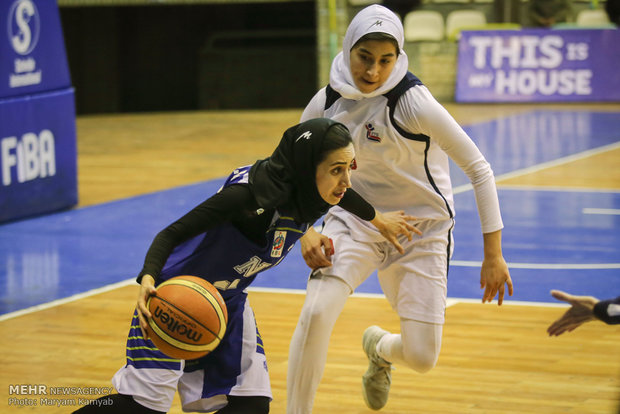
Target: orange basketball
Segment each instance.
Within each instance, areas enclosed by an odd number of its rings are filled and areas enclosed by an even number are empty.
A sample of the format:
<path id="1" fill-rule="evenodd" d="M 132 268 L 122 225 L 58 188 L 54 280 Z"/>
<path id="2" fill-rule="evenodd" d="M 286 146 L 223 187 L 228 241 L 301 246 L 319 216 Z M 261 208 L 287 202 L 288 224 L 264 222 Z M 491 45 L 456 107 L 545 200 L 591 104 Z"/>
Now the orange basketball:
<path id="1" fill-rule="evenodd" d="M 148 298 L 147 307 L 151 313 L 152 317 L 149 321 L 149 337 L 159 350 L 171 357 L 181 359 L 194 359 L 202 357 L 215 349 L 223 338 L 226 328 L 228 315 L 224 300 L 216 288 L 210 283 L 203 279 L 193 276 L 178 276 L 165 281 L 157 287 L 157 294 Z"/>

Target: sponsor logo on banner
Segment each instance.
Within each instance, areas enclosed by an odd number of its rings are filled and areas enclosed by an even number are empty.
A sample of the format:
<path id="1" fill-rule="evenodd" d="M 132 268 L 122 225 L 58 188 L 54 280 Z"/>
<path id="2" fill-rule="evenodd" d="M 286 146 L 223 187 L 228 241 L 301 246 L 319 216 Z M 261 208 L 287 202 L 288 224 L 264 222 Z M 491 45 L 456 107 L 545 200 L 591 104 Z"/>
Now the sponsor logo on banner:
<path id="1" fill-rule="evenodd" d="M 516 31 L 463 31 L 459 46 L 459 59 L 456 95 L 456 101 L 486 102 L 501 101 L 560 101 L 611 100 L 620 98 L 620 80 L 617 69 L 620 60 L 613 50 L 618 47 L 620 36 L 612 30 L 540 30 L 532 29 Z"/>
<path id="2" fill-rule="evenodd" d="M 58 6 L 56 0 L 1 0 L 0 8 L 0 222 L 64 209 L 77 203 L 77 178 L 75 112 L 75 100 L 68 69 Z"/>
<path id="3" fill-rule="evenodd" d="M 49 129 L 44 129 L 37 134 L 30 132 L 23 134 L 19 139 L 15 136 L 0 138 L 0 173 L 2 186 L 8 186 L 15 183 L 22 183 L 39 178 L 54 176 L 56 173 L 55 140 L 53 133 Z"/>
<path id="4" fill-rule="evenodd" d="M 35 59 L 30 55 L 37 46 L 41 29 L 40 15 L 34 2 L 30 0 L 15 0 L 9 10 L 7 22 L 7 28 L 8 40 L 12 50 L 19 56 L 14 59 L 12 71 L 9 75 L 9 88 L 15 88 L 40 84 L 42 80 L 42 71 L 38 68 Z"/>

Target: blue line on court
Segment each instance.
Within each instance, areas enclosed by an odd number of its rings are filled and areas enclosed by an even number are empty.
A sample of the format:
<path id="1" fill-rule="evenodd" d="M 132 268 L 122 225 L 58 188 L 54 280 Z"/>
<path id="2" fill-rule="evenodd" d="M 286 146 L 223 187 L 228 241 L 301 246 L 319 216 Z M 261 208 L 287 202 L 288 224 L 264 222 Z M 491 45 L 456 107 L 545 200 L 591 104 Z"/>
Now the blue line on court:
<path id="1" fill-rule="evenodd" d="M 215 192 L 223 184 L 223 180 L 216 180 L 89 207 L 68 211 L 6 224 L 0 226 L 0 284 L 3 288 L 0 294 L 0 314 L 36 305 L 135 277 L 141 269 L 145 253 L 157 232 Z"/>
<path id="2" fill-rule="evenodd" d="M 464 127 L 491 165 L 496 176 L 534 166 L 588 150 L 600 147 L 620 141 L 620 114 L 599 112 L 539 110 L 525 113 Z M 462 171 L 451 162 L 451 173 L 453 186 L 458 186 L 470 182 Z"/>
<path id="3" fill-rule="evenodd" d="M 223 184 L 221 179 L 89 207 L 0 225 L 0 315 L 66 297 L 134 277 L 141 268 L 144 255 L 155 233 L 213 193 Z M 620 215 L 583 214 L 584 209 L 620 209 L 620 195 L 616 192 L 579 192 L 500 189 L 499 193 L 505 225 L 503 247 L 507 261 L 518 263 L 560 264 L 565 263 L 584 264 L 619 263 Z M 528 167 L 620 141 L 620 117 L 615 113 L 537 111 L 476 125 L 466 128 L 491 163 L 497 175 Z M 616 269 L 543 269 L 513 268 L 511 272 L 516 288 L 514 299 L 529 301 L 550 301 L 548 290 L 556 288 L 602 297 L 616 294 L 620 285 L 620 271 Z M 456 194 L 455 263 L 481 260 L 482 245 L 479 223 L 472 191 Z M 304 289 L 308 271 L 297 248 L 278 266 L 260 275 L 253 286 Z M 453 265 L 450 270 L 448 296 L 480 299 L 479 271 L 476 267 Z M 374 275 L 359 288 L 359 292 L 376 293 L 381 291 Z M 468 182 L 459 169 L 452 167 L 454 186 Z"/>

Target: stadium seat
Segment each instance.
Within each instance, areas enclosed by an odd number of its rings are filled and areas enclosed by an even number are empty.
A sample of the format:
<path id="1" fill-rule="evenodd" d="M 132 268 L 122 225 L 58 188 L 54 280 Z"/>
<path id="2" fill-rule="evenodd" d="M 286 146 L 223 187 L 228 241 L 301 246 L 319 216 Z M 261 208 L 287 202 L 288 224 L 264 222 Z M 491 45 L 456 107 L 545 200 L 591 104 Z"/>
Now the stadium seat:
<path id="1" fill-rule="evenodd" d="M 454 10 L 449 13 L 446 18 L 446 38 L 449 40 L 457 40 L 460 36 L 460 31 L 465 29 L 482 28 L 487 24 L 485 15 L 481 10 Z"/>
<path id="2" fill-rule="evenodd" d="M 585 9 L 578 12 L 576 19 L 576 25 L 583 27 L 595 27 L 602 26 L 606 27 L 610 25 L 610 21 L 606 12 L 602 9 Z"/>
<path id="3" fill-rule="evenodd" d="M 381 1 L 373 0 L 349 0 L 349 4 L 352 6 L 358 6 L 356 7 L 363 6 L 368 6 L 374 4 L 379 4 L 383 3 Z"/>
<path id="4" fill-rule="evenodd" d="M 445 27 L 443 17 L 438 11 L 428 10 L 415 10 L 406 14 L 404 20 L 404 31 L 405 41 L 409 42 L 424 41 L 440 41 L 444 39 Z"/>
<path id="5" fill-rule="evenodd" d="M 475 30 L 517 30 L 522 29 L 522 25 L 518 24 L 519 23 L 505 22 L 501 22 L 497 23 L 487 23 L 484 25 L 479 27 L 475 27 Z"/>

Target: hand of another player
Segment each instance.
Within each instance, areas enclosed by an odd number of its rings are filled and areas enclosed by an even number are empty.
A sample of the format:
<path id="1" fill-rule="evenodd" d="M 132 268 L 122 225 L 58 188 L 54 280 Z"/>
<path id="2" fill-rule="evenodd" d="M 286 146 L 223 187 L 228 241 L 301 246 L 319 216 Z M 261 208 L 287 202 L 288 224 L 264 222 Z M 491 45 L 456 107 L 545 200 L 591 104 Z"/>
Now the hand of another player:
<path id="1" fill-rule="evenodd" d="M 146 274 L 142 278 L 136 307 L 139 320 L 139 322 L 143 337 L 146 339 L 148 338 L 148 319 L 152 317 L 146 305 L 149 296 L 156 295 L 155 280 L 151 275 Z"/>
<path id="2" fill-rule="evenodd" d="M 418 220 L 418 218 L 408 215 L 406 215 L 403 210 L 383 213 L 376 211 L 375 217 L 371 222 L 389 242 L 393 244 L 398 251 L 402 254 L 404 254 L 404 250 L 397 237 L 404 234 L 410 242 L 412 239 L 412 233 L 422 235 L 421 231 L 408 222 Z"/>
<path id="3" fill-rule="evenodd" d="M 485 289 L 482 300 L 482 303 L 491 302 L 497 294 L 498 297 L 498 306 L 502 305 L 505 293 L 505 288 L 507 285 L 509 295 L 512 296 L 513 292 L 513 285 L 507 264 L 502 255 L 501 255 L 490 258 L 485 257 L 482 264 L 480 283 L 481 289 Z"/>
<path id="4" fill-rule="evenodd" d="M 593 313 L 594 306 L 600 301 L 597 298 L 589 296 L 575 296 L 562 291 L 552 290 L 551 295 L 556 299 L 567 302 L 572 305 L 562 316 L 548 327 L 547 331 L 550 336 L 558 336 L 565 332 L 570 332 L 580 326 L 584 323 L 596 319 Z"/>
<path id="5" fill-rule="evenodd" d="M 334 253 L 334 249 L 331 240 L 326 236 L 319 233 L 311 226 L 300 240 L 301 246 L 301 253 L 307 265 L 313 270 L 323 267 L 327 267 L 331 266 L 331 257 Z"/>

